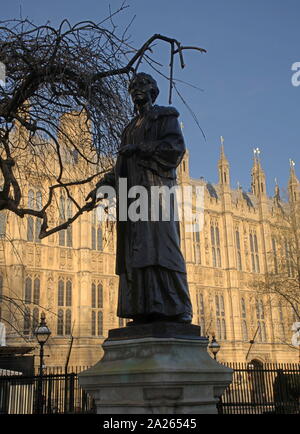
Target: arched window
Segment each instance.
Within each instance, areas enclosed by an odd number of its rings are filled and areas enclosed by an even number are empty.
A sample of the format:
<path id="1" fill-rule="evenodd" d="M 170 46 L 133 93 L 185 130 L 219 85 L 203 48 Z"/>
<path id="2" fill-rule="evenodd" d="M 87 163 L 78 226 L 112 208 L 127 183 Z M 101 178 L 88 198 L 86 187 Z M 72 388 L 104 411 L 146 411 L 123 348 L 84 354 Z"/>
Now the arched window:
<path id="1" fill-rule="evenodd" d="M 72 200 L 69 198 L 65 199 L 63 193 L 60 197 L 59 204 L 59 222 L 60 224 L 71 218 L 72 218 Z M 63 246 L 72 247 L 72 225 L 70 225 L 67 229 L 61 230 L 59 232 L 59 246 Z"/>
<path id="2" fill-rule="evenodd" d="M 65 334 L 67 335 L 71 335 L 71 311 L 72 310 L 68 309 L 66 311 L 65 329 Z"/>
<path id="3" fill-rule="evenodd" d="M 220 267 L 221 267 L 221 255 L 220 244 L 220 240 L 219 229 L 217 225 L 215 229 L 216 231 L 216 235 L 217 249 L 216 247 L 217 255 L 217 266 Z"/>
<path id="4" fill-rule="evenodd" d="M 67 247 L 72 247 L 72 225 L 69 225 L 67 229 Z M 72 217 L 72 202 L 70 198 L 68 198 L 67 201 L 67 219 L 73 218 Z"/>
<path id="5" fill-rule="evenodd" d="M 103 315 L 102 311 L 99 311 L 98 314 L 98 336 L 103 336 Z"/>
<path id="6" fill-rule="evenodd" d="M 221 340 L 227 339 L 226 331 L 225 310 L 224 301 L 224 297 L 221 295 L 216 295 L 215 298 L 215 302 L 216 312 L 217 322 L 218 338 Z"/>
<path id="7" fill-rule="evenodd" d="M 35 278 L 34 283 L 34 284 L 33 303 L 38 305 L 39 303 L 40 305 L 40 280 L 39 278 Z"/>
<path id="8" fill-rule="evenodd" d="M 71 306 L 72 304 L 72 282 L 68 280 L 66 284 L 66 306 Z"/>
<path id="9" fill-rule="evenodd" d="M 91 286 L 91 326 L 92 336 L 103 336 L 103 310 L 102 312 L 103 306 L 103 286 L 101 282 L 95 283 L 93 282 Z"/>
<path id="10" fill-rule="evenodd" d="M 257 273 L 260 273 L 260 268 L 258 252 L 258 245 L 257 236 L 258 235 L 254 234 L 254 243 L 255 253 L 255 257 L 256 267 Z"/>
<path id="11" fill-rule="evenodd" d="M 35 242 L 41 243 L 41 239 L 39 237 L 41 229 L 42 221 L 41 219 L 37 218 L 35 220 Z"/>
<path id="12" fill-rule="evenodd" d="M 260 273 L 259 255 L 258 250 L 258 242 L 256 232 L 252 229 L 249 236 L 250 242 L 251 257 L 252 265 L 252 272 L 256 273 Z"/>
<path id="13" fill-rule="evenodd" d="M 63 195 L 60 196 L 59 205 L 59 222 L 62 223 L 66 220 L 65 205 L 65 199 Z M 65 236 L 66 234 L 65 230 L 60 230 L 59 233 L 59 245 L 61 246 L 65 246 Z"/>
<path id="14" fill-rule="evenodd" d="M 97 215 L 97 210 L 94 210 L 92 214 L 91 235 L 91 246 L 92 250 L 96 250 L 101 251 L 103 250 L 103 240 L 102 223 L 99 219 Z"/>
<path id="15" fill-rule="evenodd" d="M 237 269 L 240 271 L 242 271 L 242 262 L 241 251 L 240 236 L 238 228 L 235 233 L 236 235 L 236 243 L 237 261 Z"/>
<path id="16" fill-rule="evenodd" d="M 58 310 L 57 327 L 57 335 L 58 335 L 62 336 L 64 331 L 64 313 L 62 309 L 60 309 Z"/>
<path id="17" fill-rule="evenodd" d="M 220 241 L 220 237 L 218 224 L 216 222 L 211 225 L 211 237 L 212 251 L 213 267 L 217 267 L 220 268 L 221 266 L 221 258 Z"/>
<path id="18" fill-rule="evenodd" d="M 213 267 L 216 267 L 217 265 L 216 255 L 215 246 L 215 235 L 214 228 L 211 224 L 211 235 L 212 251 Z"/>
<path id="19" fill-rule="evenodd" d="M 100 225 L 98 225 L 97 232 L 97 249 L 98 251 L 102 251 L 103 247 L 103 236 L 102 229 Z"/>
<path id="20" fill-rule="evenodd" d="M 92 336 L 95 336 L 96 334 L 96 312 L 93 310 L 91 314 L 92 314 L 91 327 L 91 332 Z"/>
<path id="21" fill-rule="evenodd" d="M 257 318 L 258 334 L 258 338 L 259 342 L 265 342 L 267 341 L 267 337 L 265 319 L 264 307 L 262 299 L 258 299 L 260 300 L 256 300 L 256 312 Z"/>
<path id="22" fill-rule="evenodd" d="M 285 248 L 286 262 L 286 266 L 288 277 L 294 277 L 294 271 L 293 262 L 291 256 L 291 243 L 289 242 L 285 239 Z"/>
<path id="23" fill-rule="evenodd" d="M 216 315 L 219 316 L 220 314 L 219 298 L 216 294 L 215 298 L 216 308 Z"/>
<path id="24" fill-rule="evenodd" d="M 92 226 L 91 231 L 92 246 L 92 250 L 96 250 L 96 230 L 94 226 Z"/>
<path id="25" fill-rule="evenodd" d="M 28 217 L 27 218 L 27 241 L 31 241 L 30 242 L 34 241 L 34 223 L 33 218 L 34 217 L 30 216 Z"/>
<path id="26" fill-rule="evenodd" d="M 251 232 L 249 236 L 250 240 L 250 245 L 251 255 L 252 267 L 252 271 L 254 272 L 256 271 L 255 267 L 254 252 L 253 236 Z"/>
<path id="27" fill-rule="evenodd" d="M 31 315 L 30 310 L 29 308 L 25 308 L 24 317 L 24 323 L 23 332 L 25 335 L 29 335 L 30 334 L 31 324 Z"/>
<path id="28" fill-rule="evenodd" d="M 224 298 L 221 294 L 220 298 L 220 302 L 221 314 L 223 317 L 225 314 L 224 302 Z"/>
<path id="29" fill-rule="evenodd" d="M 6 233 L 6 213 L 3 211 L 1 211 L 0 214 L 0 237 L 4 237 Z"/>
<path id="30" fill-rule="evenodd" d="M 194 259 L 196 264 L 201 264 L 201 254 L 200 235 L 200 228 L 198 223 L 195 223 L 194 226 L 194 230 L 193 234 L 194 240 Z"/>
<path id="31" fill-rule="evenodd" d="M 59 280 L 58 285 L 58 306 L 64 306 L 64 282 L 61 280 Z"/>
<path id="32" fill-rule="evenodd" d="M 92 308 L 96 308 L 96 287 L 95 283 L 92 283 L 91 292 L 91 304 Z"/>
<path id="33" fill-rule="evenodd" d="M 63 195 L 60 196 L 59 205 L 59 216 L 60 220 L 64 221 L 66 217 L 65 208 L 65 199 Z"/>
<path id="34" fill-rule="evenodd" d="M 31 209 L 35 209 L 35 201 L 34 197 L 35 195 L 33 190 L 31 188 L 28 192 L 28 208 Z"/>
<path id="35" fill-rule="evenodd" d="M 224 317 L 222 320 L 222 330 L 221 328 L 222 335 L 222 339 L 225 340 L 227 339 L 226 330 L 226 325 Z"/>
<path id="36" fill-rule="evenodd" d="M 71 278 L 66 279 L 66 282 L 62 276 L 58 282 L 58 296 L 57 303 L 59 308 L 58 312 L 58 316 L 60 319 L 57 323 L 61 325 L 57 328 L 61 331 L 57 334 L 63 335 L 63 334 L 67 335 L 71 335 L 71 321 L 72 313 L 71 309 L 66 308 L 72 306 L 72 298 L 73 284 Z"/>
<path id="37" fill-rule="evenodd" d="M 27 277 L 25 281 L 25 300 L 24 300 L 26 304 L 30 304 L 32 301 L 32 279 L 29 277 Z"/>
<path id="38" fill-rule="evenodd" d="M 222 339 L 221 334 L 221 322 L 219 318 L 217 318 L 217 339 L 220 340 Z"/>
<path id="39" fill-rule="evenodd" d="M 39 323 L 39 310 L 36 306 L 33 310 L 32 326 L 32 330 L 34 334 L 35 329 L 38 327 Z"/>
<path id="40" fill-rule="evenodd" d="M 98 308 L 103 308 L 103 286 L 100 282 L 98 285 Z"/>
<path id="41" fill-rule="evenodd" d="M 34 219 L 32 216 L 28 216 L 27 219 L 27 241 L 30 241 L 41 242 L 41 239 L 39 237 L 40 232 L 42 223 L 42 220 L 36 217 Z M 39 211 L 42 209 L 42 195 L 41 191 L 37 191 L 36 196 L 34 190 L 30 189 L 28 192 L 28 208 L 31 209 Z"/>
<path id="42" fill-rule="evenodd" d="M 72 225 L 70 225 L 69 227 L 68 225 L 67 232 L 67 247 L 72 247 Z"/>
<path id="43" fill-rule="evenodd" d="M 42 208 L 42 195 L 41 191 L 37 191 L 36 196 L 36 208 L 39 212 Z"/>

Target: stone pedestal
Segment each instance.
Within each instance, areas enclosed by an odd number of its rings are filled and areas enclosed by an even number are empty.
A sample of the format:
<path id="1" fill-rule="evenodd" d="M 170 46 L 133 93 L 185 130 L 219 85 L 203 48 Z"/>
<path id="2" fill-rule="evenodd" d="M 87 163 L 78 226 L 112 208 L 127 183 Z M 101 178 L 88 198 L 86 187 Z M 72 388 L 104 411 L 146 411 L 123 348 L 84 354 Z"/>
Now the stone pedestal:
<path id="1" fill-rule="evenodd" d="M 162 322 L 139 326 L 135 326 L 111 330 L 108 338 L 103 344 L 104 356 L 97 364 L 79 375 L 79 382 L 85 391 L 95 398 L 97 413 L 106 414 L 190 414 L 217 413 L 216 405 L 226 386 L 230 384 L 232 379 L 232 370 L 218 363 L 208 354 L 207 349 L 208 340 L 199 336 L 201 329 L 197 326 Z"/>

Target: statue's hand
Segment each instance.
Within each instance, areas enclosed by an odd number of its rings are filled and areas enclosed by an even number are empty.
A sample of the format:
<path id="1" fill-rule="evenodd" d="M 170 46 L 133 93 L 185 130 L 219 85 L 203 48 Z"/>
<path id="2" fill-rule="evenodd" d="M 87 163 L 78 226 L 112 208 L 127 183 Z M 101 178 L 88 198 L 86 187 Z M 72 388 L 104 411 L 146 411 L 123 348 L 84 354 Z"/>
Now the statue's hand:
<path id="1" fill-rule="evenodd" d="M 123 156 L 128 157 L 132 156 L 138 149 L 138 145 L 136 144 L 129 144 L 120 148 L 119 153 L 119 154 Z"/>

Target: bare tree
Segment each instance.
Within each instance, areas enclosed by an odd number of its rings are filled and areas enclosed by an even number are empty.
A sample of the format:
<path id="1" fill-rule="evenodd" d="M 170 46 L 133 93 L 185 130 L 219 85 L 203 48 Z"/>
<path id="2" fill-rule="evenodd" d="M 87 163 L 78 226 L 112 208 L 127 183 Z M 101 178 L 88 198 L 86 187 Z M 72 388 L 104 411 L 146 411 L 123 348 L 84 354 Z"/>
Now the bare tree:
<path id="1" fill-rule="evenodd" d="M 2 190 L 0 194 L 0 210 L 8 210 L 22 218 L 27 215 L 41 219 L 39 238 L 43 238 L 67 227 L 83 213 L 92 209 L 92 204 L 84 201 L 86 189 L 91 187 L 90 183 L 109 169 L 116 154 L 121 132 L 131 114 L 127 98 L 127 88 L 128 78 L 135 73 L 143 59 L 153 65 L 156 61 L 149 57 L 154 41 L 163 41 L 169 44 L 171 52 L 170 71 L 170 99 L 174 83 L 173 74 L 174 55 L 179 55 L 181 68 L 184 68 L 183 49 L 206 50 L 195 47 L 183 47 L 174 39 L 155 34 L 139 49 L 132 48 L 125 33 L 118 35 L 111 15 L 99 24 L 87 21 L 71 25 L 66 19 L 56 28 L 49 25 L 36 26 L 28 20 L 14 20 L 0 23 L 0 60 L 6 69 L 6 84 L 0 88 L 0 166 L 2 177 Z M 59 222 L 51 218 L 59 199 L 61 190 L 73 204 L 72 214 L 60 216 Z M 34 179 L 43 186 L 43 201 L 33 200 L 28 196 L 28 179 Z M 82 186 L 82 194 L 74 193 L 74 186 Z"/>
<path id="2" fill-rule="evenodd" d="M 275 337 L 283 343 L 290 344 L 290 339 L 286 340 L 284 329 L 284 325 L 288 322 L 288 326 L 291 327 L 293 323 L 300 321 L 300 208 L 299 203 L 290 196 L 288 201 L 282 202 L 275 198 L 275 202 L 271 231 L 271 250 L 267 253 L 268 265 L 269 270 L 263 279 L 257 280 L 253 283 L 254 288 L 259 292 L 270 295 L 272 307 L 277 309 L 279 321 L 279 331 L 278 329 Z M 286 318 L 283 313 L 285 308 L 287 312 Z M 290 328 L 289 334 L 291 337 L 292 333 Z"/>

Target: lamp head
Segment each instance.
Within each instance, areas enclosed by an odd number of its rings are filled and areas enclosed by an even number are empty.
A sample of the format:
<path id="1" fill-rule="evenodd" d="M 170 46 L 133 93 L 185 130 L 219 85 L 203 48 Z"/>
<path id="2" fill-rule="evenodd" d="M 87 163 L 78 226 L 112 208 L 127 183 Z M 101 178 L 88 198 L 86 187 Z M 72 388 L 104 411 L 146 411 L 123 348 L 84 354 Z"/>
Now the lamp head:
<path id="1" fill-rule="evenodd" d="M 34 334 L 39 344 L 45 344 L 50 336 L 51 334 L 51 332 L 46 323 L 45 317 L 45 313 L 43 311 L 41 314 L 41 319 L 40 323 L 36 329 L 35 328 Z"/>
<path id="2" fill-rule="evenodd" d="M 211 352 L 215 355 L 219 352 L 220 348 L 220 346 L 218 342 L 216 341 L 215 336 L 214 334 L 212 337 L 212 340 L 208 346 Z"/>

